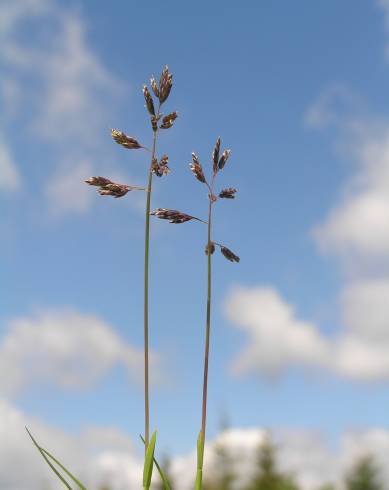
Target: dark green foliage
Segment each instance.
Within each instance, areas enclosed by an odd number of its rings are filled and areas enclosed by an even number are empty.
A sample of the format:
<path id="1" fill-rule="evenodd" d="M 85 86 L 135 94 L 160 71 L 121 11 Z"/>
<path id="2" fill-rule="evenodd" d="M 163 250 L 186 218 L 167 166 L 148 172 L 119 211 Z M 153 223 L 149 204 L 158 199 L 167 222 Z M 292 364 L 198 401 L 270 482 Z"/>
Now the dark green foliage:
<path id="1" fill-rule="evenodd" d="M 345 490 L 385 490 L 380 480 L 380 471 L 372 457 L 368 455 L 358 460 L 345 479 Z"/>
<path id="2" fill-rule="evenodd" d="M 234 462 L 228 451 L 223 444 L 219 443 L 215 449 L 216 455 L 215 468 L 215 472 L 217 476 L 213 476 L 211 479 L 207 478 L 203 484 L 203 490 L 231 490 L 234 488 L 234 484 L 236 477 L 234 470 Z"/>
<path id="3" fill-rule="evenodd" d="M 268 440 L 258 448 L 258 459 L 256 471 L 254 477 L 245 490 L 299 490 L 299 488 L 296 484 L 291 476 L 283 474 L 277 468 L 275 456 L 275 446 Z"/>

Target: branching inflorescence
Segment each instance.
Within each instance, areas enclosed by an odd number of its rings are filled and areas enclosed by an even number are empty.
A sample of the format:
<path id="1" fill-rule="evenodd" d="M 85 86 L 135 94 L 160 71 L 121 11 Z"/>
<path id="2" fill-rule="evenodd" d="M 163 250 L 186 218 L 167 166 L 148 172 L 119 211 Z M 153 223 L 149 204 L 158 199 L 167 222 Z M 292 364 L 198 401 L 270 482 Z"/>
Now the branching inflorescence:
<path id="1" fill-rule="evenodd" d="M 212 256 L 217 246 L 225 258 L 232 262 L 239 262 L 240 258 L 224 245 L 214 241 L 212 237 L 212 213 L 214 204 L 220 199 L 234 199 L 237 190 L 233 187 L 222 189 L 216 197 L 214 190 L 215 181 L 219 171 L 223 169 L 227 162 L 230 156 L 230 150 L 224 150 L 220 156 L 221 139 L 218 137 L 212 155 L 212 167 L 211 178 L 207 180 L 205 173 L 198 157 L 195 153 L 192 153 L 192 161 L 189 166 L 196 179 L 207 187 L 208 191 L 208 220 L 204 221 L 200 219 L 179 211 L 160 208 L 155 210 L 151 214 L 161 219 L 169 220 L 170 223 L 179 224 L 192 220 L 196 220 L 207 224 L 207 240 L 205 248 L 205 252 L 207 256 L 207 299 L 206 318 L 205 341 L 204 364 L 203 385 L 202 408 L 201 429 L 199 435 L 197 447 L 197 470 L 195 488 L 198 490 L 202 489 L 203 458 L 206 427 L 207 409 L 208 376 L 211 322 L 212 267 Z"/>
<path id="2" fill-rule="evenodd" d="M 143 85 L 143 93 L 147 110 L 149 114 L 153 136 L 151 151 L 135 138 L 115 129 L 111 130 L 112 139 L 126 149 L 135 150 L 142 149 L 151 153 L 150 165 L 148 170 L 146 187 L 115 183 L 104 177 L 91 177 L 85 181 L 88 185 L 97 186 L 100 195 L 108 195 L 117 198 L 125 196 L 129 191 L 136 190 L 146 191 L 145 220 L 144 259 L 144 393 L 145 415 L 145 432 L 144 439 L 146 455 L 146 460 L 150 441 L 150 413 L 149 390 L 149 265 L 150 223 L 151 198 L 153 175 L 161 177 L 171 172 L 168 165 L 169 157 L 165 154 L 158 160 L 156 152 L 158 134 L 160 129 L 168 129 L 172 127 L 178 115 L 176 111 L 169 113 L 165 115 L 161 113 L 161 107 L 168 98 L 172 87 L 172 76 L 167 67 L 164 67 L 158 84 L 152 76 L 150 83 L 150 87 L 156 99 L 156 104 L 147 86 Z M 144 485 L 149 485 L 148 478 L 144 476 Z"/>
<path id="3" fill-rule="evenodd" d="M 151 211 L 151 199 L 153 176 L 161 177 L 169 173 L 169 157 L 165 154 L 158 158 L 156 152 L 158 134 L 160 129 L 170 129 L 177 117 L 177 111 L 162 115 L 161 107 L 169 96 L 172 86 L 172 76 L 166 66 L 163 70 L 158 85 L 153 77 L 150 81 L 151 93 L 145 84 L 143 93 L 150 119 L 153 137 L 151 150 L 143 145 L 135 138 L 115 129 L 110 130 L 112 137 L 116 143 L 129 150 L 144 150 L 150 153 L 150 163 L 147 174 L 147 182 L 146 186 L 131 185 L 114 182 L 103 176 L 93 176 L 84 181 L 89 185 L 97 187 L 99 195 L 120 198 L 135 190 L 146 192 L 144 254 L 144 389 L 145 431 L 143 440 L 145 447 L 145 458 L 143 476 L 143 489 L 150 490 L 152 472 L 154 463 L 162 479 L 164 490 L 170 490 L 169 484 L 162 470 L 154 458 L 154 452 L 156 441 L 156 431 L 150 437 L 149 362 L 149 256 L 150 230 L 150 215 L 166 220 L 174 224 L 180 224 L 194 220 L 207 225 L 207 240 L 205 248 L 207 259 L 207 296 L 204 365 L 201 427 L 197 444 L 197 468 L 195 490 L 201 490 L 202 486 L 203 462 L 207 412 L 208 372 L 211 325 L 212 262 L 212 258 L 217 246 L 225 258 L 232 262 L 239 262 L 240 258 L 224 245 L 213 240 L 212 235 L 212 213 L 215 203 L 220 199 L 234 199 L 237 191 L 231 187 L 223 189 L 216 195 L 214 191 L 214 186 L 217 175 L 225 166 L 230 156 L 230 150 L 225 150 L 220 154 L 221 139 L 217 139 L 212 155 L 212 169 L 210 179 L 207 179 L 202 166 L 196 154 L 192 153 L 190 168 L 197 180 L 206 186 L 208 191 L 208 219 L 204 220 L 180 211 L 161 208 Z M 72 488 L 65 477 L 70 479 L 80 490 L 86 490 L 85 486 L 50 453 L 36 442 L 32 434 L 28 432 L 33 442 L 51 469 L 68 489 Z"/>

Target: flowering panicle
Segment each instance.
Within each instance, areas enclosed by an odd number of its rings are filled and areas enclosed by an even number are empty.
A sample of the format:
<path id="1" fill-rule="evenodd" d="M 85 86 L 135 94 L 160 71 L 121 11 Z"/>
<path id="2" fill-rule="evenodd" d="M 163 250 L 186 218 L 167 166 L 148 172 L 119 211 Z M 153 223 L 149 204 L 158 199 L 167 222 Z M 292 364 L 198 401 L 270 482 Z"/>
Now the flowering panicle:
<path id="1" fill-rule="evenodd" d="M 98 192 L 101 195 L 108 195 L 112 196 L 116 198 L 122 197 L 132 190 L 145 190 L 145 188 L 137 186 L 132 186 L 124 184 L 115 183 L 104 177 L 98 176 L 94 176 L 84 181 L 90 185 L 99 187 Z"/>
<path id="2" fill-rule="evenodd" d="M 173 83 L 173 78 L 166 65 L 160 77 L 158 85 L 154 77 L 150 79 L 151 90 L 144 84 L 142 90 L 153 133 L 152 149 L 150 150 L 144 146 L 135 138 L 117 129 L 111 129 L 111 135 L 114 141 L 126 149 L 143 149 L 150 152 L 150 162 L 147 175 L 147 187 L 133 186 L 114 182 L 104 177 L 98 176 L 91 177 L 85 181 L 88 185 L 96 186 L 100 195 L 118 198 L 125 196 L 130 190 L 146 190 L 145 221 L 144 259 L 144 394 L 144 412 L 145 416 L 144 439 L 146 453 L 152 444 L 153 437 L 150 442 L 149 377 L 149 347 L 148 343 L 149 335 L 149 261 L 150 227 L 150 214 L 154 214 L 160 218 L 167 219 L 172 223 L 183 223 L 196 218 L 177 211 L 164 210 L 159 208 L 154 213 L 150 213 L 153 177 L 154 175 L 161 177 L 168 174 L 170 170 L 168 165 L 169 157 L 165 153 L 159 160 L 156 153 L 158 129 L 170 129 L 177 118 L 177 112 L 173 111 L 165 115 L 160 112 L 161 106 L 168 99 Z M 144 487 L 148 490 L 150 484 Z"/>
<path id="3" fill-rule="evenodd" d="M 156 218 L 162 219 L 169 220 L 170 223 L 176 224 L 180 224 L 192 220 L 203 221 L 198 218 L 181 212 L 176 210 L 172 210 L 163 208 L 158 208 L 149 214 L 158 217 Z"/>

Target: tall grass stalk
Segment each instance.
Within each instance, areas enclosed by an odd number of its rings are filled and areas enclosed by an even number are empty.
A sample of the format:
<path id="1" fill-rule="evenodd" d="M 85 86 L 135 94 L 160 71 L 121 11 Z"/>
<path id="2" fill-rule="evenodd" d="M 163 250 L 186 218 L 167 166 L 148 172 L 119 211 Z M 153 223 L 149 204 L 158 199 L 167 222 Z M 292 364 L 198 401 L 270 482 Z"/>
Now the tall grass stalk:
<path id="1" fill-rule="evenodd" d="M 149 389 L 149 259 L 150 237 L 150 221 L 151 199 L 153 176 L 153 166 L 155 158 L 158 132 L 158 127 L 153 130 L 153 140 L 150 165 L 148 173 L 148 182 L 146 190 L 145 228 L 144 253 L 144 395 L 145 443 L 145 450 L 146 452 L 149 444 L 150 424 L 150 412 Z M 156 116 L 158 120 L 159 117 L 160 107 L 160 103 L 158 103 L 158 110 Z"/>
<path id="2" fill-rule="evenodd" d="M 90 177 L 85 182 L 92 186 L 96 186 L 100 195 L 121 198 L 131 191 L 135 190 L 146 191 L 145 221 L 144 258 L 144 439 L 145 459 L 143 477 L 143 487 L 147 490 L 150 486 L 154 460 L 154 452 L 156 441 L 156 433 L 154 432 L 150 442 L 150 410 L 149 381 L 149 268 L 150 246 L 150 216 L 153 175 L 161 177 L 169 173 L 168 156 L 164 155 L 158 160 L 156 156 L 157 139 L 159 130 L 171 128 L 177 116 L 177 112 L 172 112 L 163 116 L 160 112 L 162 104 L 168 99 L 172 86 L 172 77 L 167 66 L 163 69 L 158 85 L 153 76 L 150 80 L 151 89 L 157 101 L 157 112 L 155 109 L 154 100 L 147 86 L 143 85 L 143 93 L 150 120 L 153 136 L 152 149 L 150 150 L 143 145 L 135 138 L 115 129 L 111 130 L 112 138 L 120 145 L 128 150 L 135 150 L 142 149 L 151 152 L 151 158 L 147 176 L 147 187 L 116 183 L 105 177 L 99 176 Z M 50 461 L 48 457 L 70 476 L 69 471 L 33 440 L 33 441 L 48 464 L 66 486 L 66 481 Z"/>
<path id="3" fill-rule="evenodd" d="M 214 204 L 220 199 L 235 199 L 236 189 L 231 187 L 222 189 L 217 196 L 214 193 L 214 185 L 218 172 L 223 169 L 230 155 L 230 150 L 224 150 L 220 157 L 220 149 L 221 141 L 218 137 L 212 154 L 212 176 L 209 184 L 202 166 L 196 154 L 192 152 L 192 161 L 190 165 L 190 169 L 198 181 L 206 185 L 208 192 L 208 220 L 204 221 L 191 215 L 179 211 L 163 208 L 159 208 L 150 213 L 161 219 L 169 220 L 170 223 L 180 224 L 192 220 L 196 220 L 207 224 L 207 240 L 205 250 L 207 257 L 207 296 L 206 315 L 205 338 L 203 378 L 202 403 L 201 429 L 197 441 L 197 467 L 195 485 L 195 490 L 202 490 L 204 451 L 206 433 L 207 411 L 208 379 L 210 350 L 211 328 L 212 280 L 212 256 L 217 246 L 225 258 L 232 262 L 239 262 L 240 258 L 224 245 L 213 241 L 212 236 L 212 224 L 213 220 L 212 213 Z"/>

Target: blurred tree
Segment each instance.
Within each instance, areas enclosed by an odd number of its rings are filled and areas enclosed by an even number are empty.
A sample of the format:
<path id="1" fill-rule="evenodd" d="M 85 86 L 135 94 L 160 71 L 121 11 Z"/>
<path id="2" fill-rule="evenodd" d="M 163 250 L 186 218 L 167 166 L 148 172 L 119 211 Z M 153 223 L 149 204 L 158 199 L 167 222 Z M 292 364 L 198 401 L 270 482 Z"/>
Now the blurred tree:
<path id="1" fill-rule="evenodd" d="M 257 468 L 253 480 L 247 485 L 247 490 L 300 490 L 291 476 L 283 474 L 277 469 L 275 457 L 275 446 L 268 440 L 259 446 Z"/>
<path id="2" fill-rule="evenodd" d="M 345 486 L 346 490 L 383 490 L 384 488 L 380 480 L 380 471 L 371 455 L 367 455 L 358 460 L 345 478 Z"/>
<path id="3" fill-rule="evenodd" d="M 336 489 L 335 485 L 331 484 L 325 484 L 321 486 L 316 490 L 336 490 Z"/>
<path id="4" fill-rule="evenodd" d="M 236 477 L 233 469 L 234 467 L 234 462 L 228 450 L 223 443 L 219 442 L 215 448 L 215 457 L 214 468 L 212 468 L 212 476 L 205 479 L 203 486 L 203 490 L 233 490 Z"/>

